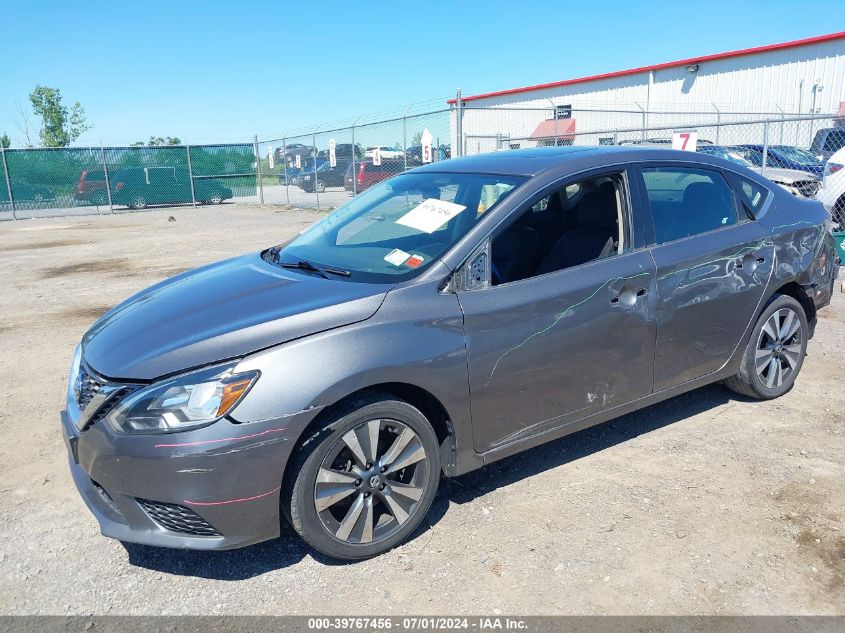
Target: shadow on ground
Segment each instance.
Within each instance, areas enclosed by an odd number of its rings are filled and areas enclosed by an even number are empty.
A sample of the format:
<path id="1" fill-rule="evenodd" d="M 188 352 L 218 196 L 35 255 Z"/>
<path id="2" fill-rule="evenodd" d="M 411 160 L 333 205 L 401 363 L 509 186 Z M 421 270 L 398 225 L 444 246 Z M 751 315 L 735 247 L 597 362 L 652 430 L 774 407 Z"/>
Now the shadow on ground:
<path id="1" fill-rule="evenodd" d="M 732 399 L 746 401 L 719 385 L 711 385 L 584 430 L 505 459 L 463 476 L 442 481 L 439 492 L 425 521 L 415 532 L 411 540 L 418 538 L 445 515 L 451 503 L 464 504 L 491 491 L 514 483 L 554 467 L 560 466 L 727 403 Z M 288 525 L 284 523 L 281 538 L 236 550 L 213 552 L 165 549 L 125 543 L 130 564 L 165 573 L 221 580 L 241 580 L 290 566 L 309 556 L 326 565 L 346 564 L 324 556 L 306 546 Z"/>

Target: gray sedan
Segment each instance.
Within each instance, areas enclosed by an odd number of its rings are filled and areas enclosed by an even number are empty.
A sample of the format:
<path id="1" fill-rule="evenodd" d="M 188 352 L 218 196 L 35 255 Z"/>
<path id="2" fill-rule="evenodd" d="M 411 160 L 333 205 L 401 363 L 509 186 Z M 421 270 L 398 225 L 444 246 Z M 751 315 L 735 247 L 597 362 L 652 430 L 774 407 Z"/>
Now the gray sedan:
<path id="1" fill-rule="evenodd" d="M 74 481 L 107 537 L 159 546 L 204 549 L 234 548 L 276 537 L 287 523 L 315 549 L 339 559 L 358 559 L 380 554 L 408 538 L 426 516 L 442 476 L 453 476 L 717 380 L 749 398 L 776 398 L 791 389 L 800 372 L 819 308 L 828 304 L 838 269 L 829 216 L 818 202 L 798 198 L 749 169 L 713 156 L 640 147 L 549 147 L 437 162 L 379 183 L 286 244 L 187 272 L 138 293 L 103 316 L 84 336 L 73 361 L 62 424 Z"/>

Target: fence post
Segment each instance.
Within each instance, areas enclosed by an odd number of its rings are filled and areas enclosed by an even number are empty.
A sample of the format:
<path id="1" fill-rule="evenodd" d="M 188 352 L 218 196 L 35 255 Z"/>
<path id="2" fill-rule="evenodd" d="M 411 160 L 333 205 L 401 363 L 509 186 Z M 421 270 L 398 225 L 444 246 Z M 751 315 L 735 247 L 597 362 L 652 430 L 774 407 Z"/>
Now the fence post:
<path id="1" fill-rule="evenodd" d="M 107 196 L 110 212 L 112 214 L 114 214 L 111 191 L 110 176 L 105 158 L 104 148 L 101 141 L 100 150 L 101 160 L 103 167 L 106 185 L 107 192 Z M 98 208 L 98 215 L 99 213 L 99 206 Z"/>
<path id="2" fill-rule="evenodd" d="M 314 131 L 312 134 L 312 145 L 314 149 L 313 165 L 313 169 L 314 187 L 317 205 L 317 209 L 319 212 L 320 208 L 319 194 L 317 186 L 317 155 L 316 134 Z"/>
<path id="3" fill-rule="evenodd" d="M 186 144 L 187 163 L 189 174 L 190 187 L 191 191 L 191 196 L 193 207 L 196 208 L 196 198 L 195 193 L 194 178 L 192 168 L 192 164 L 190 152 L 190 146 Z"/>
<path id="4" fill-rule="evenodd" d="M 353 196 L 357 195 L 357 175 L 355 162 L 356 162 L 355 128 L 355 127 L 357 120 L 353 123 L 351 129 L 352 160 L 352 174 Z"/>
<path id="5" fill-rule="evenodd" d="M 257 135 L 254 135 L 254 149 L 256 157 L 256 170 L 259 193 L 260 203 L 262 205 L 264 205 L 263 183 L 262 181 L 261 164 L 260 166 L 261 157 L 259 152 L 259 148 Z"/>
<path id="6" fill-rule="evenodd" d="M 8 196 L 13 220 L 17 220 L 15 209 L 15 205 L 12 192 L 10 177 L 6 156 L 5 148 L 0 145 L 0 154 L 2 154 L 2 160 L 4 169 L 5 181 Z"/>
<path id="7" fill-rule="evenodd" d="M 286 137 L 283 137 L 282 142 L 282 152 L 283 168 L 284 180 L 286 195 L 286 203 L 289 207 L 290 203 L 289 190 L 287 171 L 287 158 Z"/>
<path id="8" fill-rule="evenodd" d="M 460 157 L 464 155 L 464 145 L 463 130 L 462 126 L 463 122 L 463 104 L 462 100 L 461 89 L 458 89 L 456 95 L 456 133 L 458 149 L 457 157 Z"/>
<path id="9" fill-rule="evenodd" d="M 721 113 L 719 109 L 716 104 L 711 102 L 711 103 L 717 114 L 716 123 L 716 139 L 715 144 L 720 146 L 720 140 L 721 118 Z"/>
<path id="10" fill-rule="evenodd" d="M 763 146 L 763 150 L 761 172 L 762 175 L 765 175 L 767 163 L 767 159 L 769 140 L 769 120 L 764 121 Z"/>
<path id="11" fill-rule="evenodd" d="M 779 145 L 783 145 L 784 144 L 783 140 L 785 120 L 785 112 L 781 106 L 777 105 L 776 107 L 778 108 L 781 114 Z"/>
<path id="12" fill-rule="evenodd" d="M 407 171 L 408 167 L 407 162 L 407 140 L 406 121 L 407 109 L 404 115 L 403 113 L 402 125 L 403 143 L 403 170 Z"/>

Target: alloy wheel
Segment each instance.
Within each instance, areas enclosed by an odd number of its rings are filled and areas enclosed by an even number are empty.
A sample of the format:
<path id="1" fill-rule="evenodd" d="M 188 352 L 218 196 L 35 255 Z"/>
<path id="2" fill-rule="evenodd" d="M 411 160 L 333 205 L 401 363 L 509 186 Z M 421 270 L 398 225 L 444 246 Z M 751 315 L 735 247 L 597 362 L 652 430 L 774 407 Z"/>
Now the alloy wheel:
<path id="1" fill-rule="evenodd" d="M 761 331 L 758 339 L 755 357 L 755 365 L 758 378 L 763 385 L 770 389 L 780 387 L 783 383 L 797 368 L 801 359 L 802 341 L 802 329 L 801 322 L 797 314 L 790 308 L 782 308 L 775 312 L 768 318 Z"/>
<path id="2" fill-rule="evenodd" d="M 346 543 L 371 543 L 385 539 L 396 533 L 415 512 L 429 484 L 426 452 L 420 437 L 408 426 L 396 420 L 386 419 L 374 419 L 362 423 L 351 429 L 335 442 L 323 460 L 317 474 L 314 492 L 314 505 L 324 528 L 335 538 Z"/>

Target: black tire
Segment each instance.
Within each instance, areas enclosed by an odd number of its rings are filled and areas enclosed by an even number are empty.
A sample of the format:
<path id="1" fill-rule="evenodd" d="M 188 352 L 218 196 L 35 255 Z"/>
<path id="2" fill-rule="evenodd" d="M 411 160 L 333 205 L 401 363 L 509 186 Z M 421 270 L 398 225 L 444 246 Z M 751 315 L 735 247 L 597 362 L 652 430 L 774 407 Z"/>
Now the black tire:
<path id="1" fill-rule="evenodd" d="M 360 560 L 384 553 L 404 541 L 418 526 L 425 517 L 435 496 L 440 476 L 439 446 L 435 432 L 423 414 L 410 404 L 383 392 L 369 392 L 339 407 L 319 430 L 309 435 L 294 451 L 285 479 L 281 499 L 282 511 L 298 534 L 313 548 L 333 558 L 345 560 Z M 376 461 L 372 462 L 376 477 L 384 477 L 381 488 L 376 487 L 382 480 L 372 483 L 371 477 L 351 472 L 358 464 L 344 456 L 348 446 L 342 439 L 374 422 L 382 425 L 377 432 Z M 318 486 L 333 485 L 317 481 L 318 474 L 325 478 L 327 461 L 339 448 L 341 452 L 333 459 L 347 461 L 346 471 L 328 470 L 333 474 L 352 477 L 356 483 L 343 483 L 344 488 L 355 486 L 346 496 L 318 511 Z M 425 457 L 393 473 L 379 474 L 379 464 L 387 461 L 393 443 L 401 440 L 409 428 L 414 439 L 407 446 L 416 456 L 421 445 Z M 363 517 L 360 529 L 357 518 L 352 523 L 351 532 L 338 539 L 341 529 L 333 533 L 327 523 L 338 519 L 330 514 L 337 512 L 340 527 L 354 512 L 354 506 L 367 502 L 365 497 L 370 498 L 367 515 L 361 509 L 356 517 Z M 410 504 L 403 495 L 402 500 L 409 507 L 391 511 L 390 506 L 397 498 L 393 492 L 397 485 L 405 487 L 402 476 L 414 486 L 420 498 Z M 407 451 L 393 454 L 395 465 Z M 365 542 L 366 524 L 369 519 L 369 542 Z M 363 441 L 359 446 L 365 453 L 369 450 Z M 390 503 L 384 498 L 391 495 Z"/>
<path id="2" fill-rule="evenodd" d="M 845 230 L 845 195 L 842 195 L 834 205 L 832 215 L 832 222 L 838 226 L 839 230 Z"/>
<path id="3" fill-rule="evenodd" d="M 135 209 L 144 209 L 147 205 L 146 199 L 141 195 L 133 196 L 130 204 L 130 208 Z"/>
<path id="4" fill-rule="evenodd" d="M 316 192 L 321 193 L 325 192 L 326 188 L 325 182 L 317 180 L 315 184 L 316 190 Z"/>
<path id="5" fill-rule="evenodd" d="M 725 380 L 726 386 L 738 394 L 757 399 L 774 399 L 791 390 L 803 364 L 809 335 L 809 329 L 804 309 L 796 299 L 786 295 L 775 295 L 760 315 L 747 343 L 737 374 Z M 781 334 L 781 325 L 773 328 L 771 323 L 773 319 L 783 324 L 782 330 L 791 329 L 791 324 L 784 324 L 790 311 L 800 324 L 794 334 L 786 336 L 790 332 L 783 332 L 785 340 L 779 341 L 769 333 Z M 771 350 L 771 354 L 766 356 L 766 350 Z M 769 329 L 764 333 L 768 323 Z"/>
<path id="6" fill-rule="evenodd" d="M 209 204 L 213 204 L 218 205 L 223 203 L 224 197 L 222 193 L 217 191 L 213 191 L 209 196 L 203 203 Z"/>
<path id="7" fill-rule="evenodd" d="M 98 190 L 93 192 L 90 198 L 91 205 L 99 206 L 105 206 L 108 202 L 108 197 L 106 191 L 102 190 Z"/>

